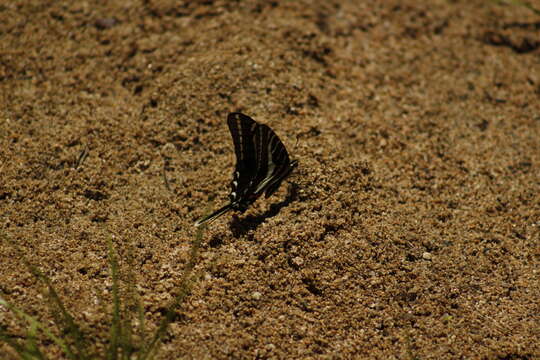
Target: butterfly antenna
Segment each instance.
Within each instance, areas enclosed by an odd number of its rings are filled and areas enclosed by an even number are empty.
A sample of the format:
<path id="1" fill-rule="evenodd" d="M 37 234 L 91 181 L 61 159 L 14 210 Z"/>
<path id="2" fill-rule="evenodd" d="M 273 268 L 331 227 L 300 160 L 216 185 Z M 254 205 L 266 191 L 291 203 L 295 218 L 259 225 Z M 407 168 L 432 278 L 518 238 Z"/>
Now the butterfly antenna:
<path id="1" fill-rule="evenodd" d="M 210 223 L 217 219 L 219 217 L 231 210 L 233 209 L 232 207 L 233 203 L 229 203 L 221 208 L 206 216 L 196 221 L 194 225 L 196 227 L 198 227 L 204 224 Z"/>

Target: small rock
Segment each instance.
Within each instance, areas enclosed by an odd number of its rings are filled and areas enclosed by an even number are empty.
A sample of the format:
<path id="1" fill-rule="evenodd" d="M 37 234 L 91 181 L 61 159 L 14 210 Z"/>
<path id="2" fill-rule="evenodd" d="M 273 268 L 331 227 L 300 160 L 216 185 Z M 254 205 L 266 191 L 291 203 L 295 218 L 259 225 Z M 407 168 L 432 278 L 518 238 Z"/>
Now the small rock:
<path id="1" fill-rule="evenodd" d="M 296 256 L 298 257 L 293 258 L 292 260 L 293 264 L 294 264 L 299 267 L 303 265 L 304 262 L 302 257 Z"/>
<path id="2" fill-rule="evenodd" d="M 111 28 L 117 24 L 118 22 L 119 21 L 114 18 L 100 18 L 95 21 L 95 25 L 98 29 L 102 30 Z"/>

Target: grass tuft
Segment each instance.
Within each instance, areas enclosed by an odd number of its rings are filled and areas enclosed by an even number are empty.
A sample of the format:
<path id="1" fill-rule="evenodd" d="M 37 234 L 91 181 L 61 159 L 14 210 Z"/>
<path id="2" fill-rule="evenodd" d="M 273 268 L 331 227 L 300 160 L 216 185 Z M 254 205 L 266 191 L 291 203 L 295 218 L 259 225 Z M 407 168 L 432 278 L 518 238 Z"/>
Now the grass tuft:
<path id="1" fill-rule="evenodd" d="M 156 348 L 156 344 L 160 341 L 165 334 L 170 324 L 174 319 L 176 311 L 180 308 L 184 301 L 190 293 L 192 282 L 192 273 L 198 260 L 198 254 L 202 240 L 202 234 L 206 226 L 202 225 L 197 230 L 194 242 L 191 247 L 189 259 L 181 279 L 178 291 L 170 305 L 167 308 L 164 316 L 146 351 L 145 351 L 140 359 L 142 360 L 151 359 L 152 355 Z"/>
<path id="2" fill-rule="evenodd" d="M 124 285 L 120 280 L 120 268 L 112 237 L 108 240 L 108 255 L 112 281 L 112 312 L 108 338 L 101 340 L 107 344 L 103 354 L 94 352 L 96 343 L 89 341 L 61 300 L 50 279 L 35 266 L 24 260 L 25 265 L 34 277 L 47 288 L 46 296 L 48 305 L 52 313 L 55 329 L 51 328 L 8 301 L 0 293 L 0 305 L 14 314 L 17 320 L 27 325 L 23 336 L 10 333 L 6 327 L 0 325 L 0 341 L 6 344 L 22 359 L 49 359 L 40 348 L 44 341 L 52 342 L 63 352 L 68 359 L 83 360 L 99 358 L 111 360 L 152 359 L 156 354 L 171 322 L 175 319 L 175 315 L 189 295 L 194 281 L 193 271 L 197 263 L 204 226 L 200 226 L 191 247 L 189 259 L 181 278 L 177 292 L 172 301 L 168 306 L 154 334 L 146 334 L 146 325 L 144 315 L 144 310 L 136 291 L 132 264 L 128 261 L 128 274 Z M 13 242 L 9 242 L 19 251 L 21 260 L 26 258 Z M 1 237 L 9 241 L 5 235 Z"/>

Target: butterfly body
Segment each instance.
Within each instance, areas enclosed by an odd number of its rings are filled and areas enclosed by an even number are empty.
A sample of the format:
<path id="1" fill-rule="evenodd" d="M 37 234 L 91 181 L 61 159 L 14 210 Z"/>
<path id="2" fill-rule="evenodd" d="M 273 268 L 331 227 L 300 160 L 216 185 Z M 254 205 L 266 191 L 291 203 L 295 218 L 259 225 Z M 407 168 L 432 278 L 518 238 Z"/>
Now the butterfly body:
<path id="1" fill-rule="evenodd" d="M 218 217 L 231 210 L 243 212 L 264 193 L 266 198 L 270 196 L 277 190 L 284 179 L 289 176 L 298 163 L 297 161 L 290 161 L 286 148 L 274 132 L 267 126 L 256 122 L 248 116 L 241 113 L 230 113 L 227 121 L 233 140 L 236 157 L 236 164 L 231 183 L 230 203 L 196 222 L 196 226 L 213 221 Z"/>

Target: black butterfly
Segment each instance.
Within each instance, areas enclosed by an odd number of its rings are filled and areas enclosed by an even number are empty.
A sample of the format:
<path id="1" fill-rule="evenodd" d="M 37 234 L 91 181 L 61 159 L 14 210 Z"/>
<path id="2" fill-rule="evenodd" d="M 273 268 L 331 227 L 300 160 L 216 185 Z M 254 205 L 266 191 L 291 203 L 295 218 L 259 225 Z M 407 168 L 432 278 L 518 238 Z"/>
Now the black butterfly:
<path id="1" fill-rule="evenodd" d="M 202 218 L 196 222 L 194 226 L 199 226 L 205 223 L 213 221 L 220 216 L 231 210 L 246 211 L 249 206 L 264 193 L 266 198 L 272 195 L 279 187 L 282 182 L 298 164 L 296 160 L 290 161 L 286 148 L 274 132 L 267 125 L 259 124 L 247 115 L 235 112 L 228 115 L 227 122 L 234 142 L 236 158 L 236 165 L 231 184 L 230 203 L 217 210 L 211 214 Z"/>

